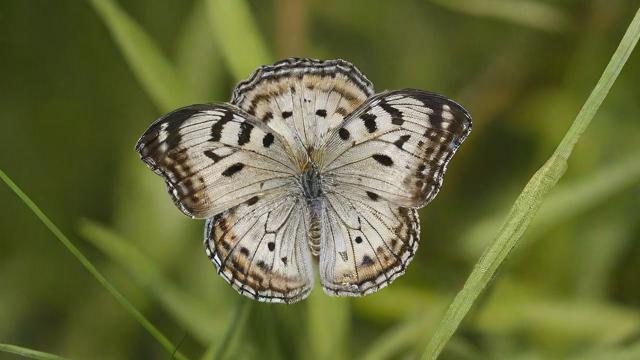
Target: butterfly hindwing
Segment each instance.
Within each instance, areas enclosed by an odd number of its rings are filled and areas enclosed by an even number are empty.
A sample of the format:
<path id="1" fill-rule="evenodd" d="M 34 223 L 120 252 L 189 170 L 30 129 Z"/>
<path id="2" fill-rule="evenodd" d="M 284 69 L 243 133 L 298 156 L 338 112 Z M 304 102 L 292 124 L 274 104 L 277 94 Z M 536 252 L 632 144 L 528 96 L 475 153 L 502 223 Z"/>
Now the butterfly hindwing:
<path id="1" fill-rule="evenodd" d="M 237 107 L 226 104 L 206 104 L 189 106 L 172 112 L 153 123 L 140 139 L 136 147 L 142 159 L 153 171 L 162 176 L 175 203 L 186 214 L 195 218 L 208 218 L 250 199 L 262 193 L 272 191 L 285 191 L 293 184 L 296 168 L 288 153 L 285 145 L 277 133 Z"/>
<path id="2" fill-rule="evenodd" d="M 439 95 L 419 90 L 408 89 L 383 93 L 371 98 L 353 113 L 348 116 L 340 127 L 335 130 L 325 145 L 321 167 L 324 177 L 332 182 L 353 185 L 365 191 L 372 197 L 378 197 L 404 207 L 420 208 L 430 202 L 440 189 L 447 164 L 461 143 L 465 140 L 471 129 L 471 118 L 467 111 L 458 104 Z"/>
<path id="3" fill-rule="evenodd" d="M 334 196 L 328 196 L 323 223 L 324 227 L 320 253 L 320 274 L 322 287 L 328 294 L 343 296 L 360 296 L 375 292 L 391 283 L 395 279 L 404 273 L 406 267 L 413 257 L 418 246 L 420 229 L 416 210 L 397 206 L 385 201 L 374 201 L 358 189 L 348 185 L 336 186 Z M 348 217 L 343 211 L 348 208 Z"/>
<path id="4" fill-rule="evenodd" d="M 215 265 L 220 275 L 240 293 L 260 301 L 293 303 L 305 298 L 313 288 L 313 278 L 311 254 L 305 240 L 308 232 L 308 214 L 303 198 L 290 194 L 267 196 L 258 200 L 247 201 L 218 215 L 207 221 L 205 236 L 205 247 L 207 254 Z"/>

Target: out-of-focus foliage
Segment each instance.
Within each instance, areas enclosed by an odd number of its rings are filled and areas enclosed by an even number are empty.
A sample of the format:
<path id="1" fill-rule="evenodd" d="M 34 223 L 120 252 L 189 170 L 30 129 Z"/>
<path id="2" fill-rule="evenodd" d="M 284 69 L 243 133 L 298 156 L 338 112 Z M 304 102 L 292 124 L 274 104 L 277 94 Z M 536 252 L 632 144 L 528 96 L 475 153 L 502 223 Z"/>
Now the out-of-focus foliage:
<path id="1" fill-rule="evenodd" d="M 422 359 L 437 359 L 478 298 L 493 279 L 502 264 L 518 244 L 550 192 L 565 174 L 570 157 L 576 144 L 587 129 L 618 77 L 640 38 L 640 8 L 636 13 L 621 41 L 591 93 L 553 153 L 532 176 L 516 199 L 498 231 L 492 244 L 487 247 L 476 264 L 464 285 L 449 306 L 422 355 Z"/>
<path id="2" fill-rule="evenodd" d="M 190 358 L 221 356 L 229 358 L 393 358 L 416 353 L 424 347 L 437 323 L 524 183 L 552 152 L 602 72 L 638 5 L 631 0 L 499 1 L 444 1 L 412 0 L 388 2 L 352 1 L 233 1 L 206 0 L 137 1 L 95 0 L 86 2 L 33 0 L 0 2 L 0 20 L 6 30 L 0 38 L 1 169 L 7 172 L 79 247 L 117 288 Z M 378 294 L 359 299 L 334 299 L 316 291 L 307 301 L 289 306 L 245 302 L 217 276 L 201 246 L 202 222 L 188 220 L 173 207 L 161 181 L 141 164 L 132 148 L 139 135 L 163 111 L 189 103 L 227 100 L 234 83 L 256 66 L 288 56 L 349 59 L 381 89 L 412 87 L 440 92 L 460 101 L 474 115 L 474 131 L 451 163 L 441 195 L 421 213 L 423 228 L 421 248 L 406 275 Z M 442 358 L 595 358 L 639 355 L 640 315 L 640 178 L 637 153 L 640 142 L 640 53 L 635 52 L 570 160 L 568 172 L 525 235 L 524 245 L 516 250 L 445 349 Z M 4 186 L 0 186 L 0 340 L 72 358 L 168 358 L 162 347 L 129 316 Z"/>

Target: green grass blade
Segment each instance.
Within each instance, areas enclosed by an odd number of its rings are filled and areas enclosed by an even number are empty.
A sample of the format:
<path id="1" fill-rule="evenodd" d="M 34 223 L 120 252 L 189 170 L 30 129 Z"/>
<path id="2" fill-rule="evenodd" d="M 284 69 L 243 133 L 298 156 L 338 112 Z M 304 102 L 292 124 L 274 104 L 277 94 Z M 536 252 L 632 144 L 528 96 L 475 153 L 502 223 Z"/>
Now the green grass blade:
<path id="1" fill-rule="evenodd" d="M 174 353 L 176 348 L 166 336 L 164 335 L 113 286 L 82 253 L 70 240 L 22 190 L 0 169 L 0 177 L 7 185 L 24 203 L 67 249 L 104 288 L 115 298 L 118 303 L 142 325 L 163 347 L 169 354 Z M 179 359 L 187 359 L 184 355 L 179 352 L 175 352 L 174 358 Z"/>
<path id="2" fill-rule="evenodd" d="M 497 334 L 518 334 L 524 337 L 539 334 L 548 339 L 563 339 L 558 341 L 571 344 L 608 345 L 619 344 L 633 338 L 640 330 L 640 314 L 636 309 L 602 301 L 554 295 L 542 293 L 536 285 L 531 286 L 524 278 L 506 275 L 500 278 L 493 287 L 481 310 L 474 314 L 471 326 L 475 331 L 489 336 Z"/>
<path id="3" fill-rule="evenodd" d="M 350 302 L 348 298 L 341 298 L 331 297 L 325 294 L 321 289 L 317 288 L 312 292 L 307 300 L 308 324 L 308 338 L 311 348 L 311 353 L 315 354 L 315 359 L 344 359 L 349 357 L 347 346 L 349 342 L 350 318 L 351 314 L 350 307 Z"/>
<path id="4" fill-rule="evenodd" d="M 589 227 L 585 229 L 578 229 L 578 238 L 580 238 L 580 248 L 576 249 L 576 261 L 573 266 L 574 270 L 575 295 L 582 299 L 605 299 L 611 292 L 610 280 L 616 278 L 616 271 L 624 260 L 626 252 L 632 248 L 635 238 L 632 234 L 634 224 L 624 217 L 629 213 L 627 205 L 598 214 L 593 219 L 589 219 Z M 624 203 L 630 203 L 635 200 L 631 198 Z"/>
<path id="5" fill-rule="evenodd" d="M 180 34 L 176 55 L 176 64 L 179 72 L 193 93 L 196 103 L 209 102 L 213 100 L 227 100 L 227 95 L 222 96 L 221 80 L 223 69 L 221 55 L 215 39 L 211 33 L 211 26 L 207 12 L 207 5 L 205 0 L 198 0 L 194 3 Z"/>
<path id="6" fill-rule="evenodd" d="M 44 352 L 18 346 L 9 344 L 0 344 L 0 352 L 3 352 L 18 355 L 27 358 L 41 360 L 67 360 L 67 358 L 52 354 Z"/>
<path id="7" fill-rule="evenodd" d="M 160 49 L 150 36 L 113 0 L 91 0 L 90 3 L 108 28 L 134 74 L 160 111 L 166 112 L 189 103 L 191 97 L 188 89 L 169 60 L 163 55 Z"/>
<path id="8" fill-rule="evenodd" d="M 353 301 L 353 312 L 361 318 L 374 322 L 396 323 L 408 318 L 415 313 L 441 311 L 442 314 L 452 298 L 443 296 L 440 292 L 431 289 L 417 288 L 398 285 L 386 288 L 383 296 L 368 297 L 363 299 L 357 299 Z"/>
<path id="9" fill-rule="evenodd" d="M 223 336 L 223 328 L 214 325 L 225 321 L 224 316 L 214 316 L 214 312 L 208 311 L 210 307 L 185 293 L 164 277 L 154 263 L 146 256 L 129 242 L 123 239 L 111 230 L 97 223 L 88 220 L 84 220 L 80 223 L 79 230 L 80 235 L 107 255 L 112 260 L 125 268 L 139 284 L 147 289 L 167 310 L 173 317 L 202 343 L 207 345 L 211 340 Z"/>
<path id="10" fill-rule="evenodd" d="M 404 321 L 387 331 L 374 340 L 367 349 L 362 358 L 365 360 L 378 360 L 394 358 L 401 349 L 407 348 L 413 345 L 426 334 L 430 333 L 432 325 L 438 319 L 434 317 L 434 312 L 429 312 L 424 315 L 420 314 Z"/>
<path id="11" fill-rule="evenodd" d="M 635 360 L 640 359 L 640 341 L 636 341 L 636 342 L 623 347 L 623 346 L 613 348 L 609 348 L 599 349 L 576 357 L 572 357 L 571 360 L 600 360 L 604 359 L 609 360 Z"/>
<path id="12" fill-rule="evenodd" d="M 245 79 L 258 66 L 270 63 L 272 58 L 263 39 L 246 1 L 242 0 L 206 0 L 208 12 L 214 36 L 218 44 L 227 65 L 236 80 Z"/>
<path id="13" fill-rule="evenodd" d="M 228 354 L 233 352 L 236 344 L 238 343 L 237 338 L 239 334 L 241 334 L 247 321 L 252 304 L 248 299 L 241 297 L 238 301 L 228 325 L 225 333 L 220 342 L 211 347 L 211 353 L 212 357 L 207 357 L 208 351 L 204 355 L 203 359 L 211 359 L 220 360 L 225 358 Z"/>
<path id="14" fill-rule="evenodd" d="M 558 185 L 549 195 L 542 206 L 538 215 L 530 226 L 527 237 L 529 240 L 545 231 L 569 220 L 604 202 L 616 194 L 621 192 L 636 184 L 640 183 L 640 152 L 635 152 L 621 160 L 609 161 L 613 164 L 598 169 L 575 180 L 568 181 Z M 475 257 L 491 243 L 494 229 L 499 228 L 501 219 L 492 215 L 479 221 L 461 236 L 461 246 L 467 255 Z"/>
<path id="15" fill-rule="evenodd" d="M 538 30 L 550 32 L 558 32 L 566 30 L 569 24 L 569 20 L 568 16 L 558 9 L 550 5 L 539 1 L 523 0 L 430 0 L 434 3 L 454 11 L 474 16 L 492 18 L 531 28 Z"/>
<path id="16" fill-rule="evenodd" d="M 537 227 L 543 230 L 547 229 L 556 224 L 566 221 L 604 201 L 640 182 L 640 152 L 635 152 L 616 162 L 615 159 L 611 165 L 602 168 L 589 175 L 566 184 L 560 184 L 557 189 L 551 194 L 541 209 L 540 217 L 535 222 Z"/>
<path id="17" fill-rule="evenodd" d="M 619 74 L 640 37 L 640 10 L 638 10 L 628 29 L 594 89 L 576 117 L 573 123 L 549 160 L 535 173 L 516 200 L 504 223 L 498 232 L 496 239 L 480 258 L 463 287 L 451 304 L 422 355 L 423 359 L 436 359 L 484 288 L 492 278 L 500 265 L 516 245 L 549 192 L 563 175 L 567 166 L 567 161 L 576 143 L 591 121 Z"/>

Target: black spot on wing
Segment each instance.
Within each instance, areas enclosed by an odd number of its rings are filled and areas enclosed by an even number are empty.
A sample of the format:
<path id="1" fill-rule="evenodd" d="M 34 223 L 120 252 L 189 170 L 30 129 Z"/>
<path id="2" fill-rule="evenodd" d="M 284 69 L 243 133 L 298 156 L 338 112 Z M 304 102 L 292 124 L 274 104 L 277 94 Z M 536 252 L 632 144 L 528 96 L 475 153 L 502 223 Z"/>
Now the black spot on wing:
<path id="1" fill-rule="evenodd" d="M 286 111 L 282 112 L 282 116 L 285 120 L 286 119 L 292 116 L 292 112 L 290 111 Z"/>
<path id="2" fill-rule="evenodd" d="M 379 195 L 375 193 L 368 191 L 366 191 L 367 196 L 372 200 L 376 202 L 379 197 Z"/>
<path id="3" fill-rule="evenodd" d="M 272 133 L 268 133 L 264 136 L 263 141 L 263 146 L 268 148 L 269 147 L 271 146 L 274 141 L 274 136 Z"/>
<path id="4" fill-rule="evenodd" d="M 251 206 L 257 203 L 259 199 L 259 197 L 257 196 L 253 196 L 245 202 L 247 205 Z"/>
<path id="5" fill-rule="evenodd" d="M 218 162 L 222 157 L 218 155 L 212 150 L 206 150 L 205 152 L 204 150 L 204 155 L 213 160 L 214 163 Z"/>
<path id="6" fill-rule="evenodd" d="M 372 155 L 373 159 L 385 166 L 391 166 L 393 165 L 393 161 L 392 160 L 389 156 L 382 154 L 376 154 Z"/>
<path id="7" fill-rule="evenodd" d="M 365 126 L 370 134 L 377 130 L 376 115 L 370 114 L 367 113 L 360 116 L 360 117 L 363 121 Z"/>
<path id="8" fill-rule="evenodd" d="M 362 259 L 361 264 L 363 266 L 370 266 L 374 264 L 374 262 L 371 257 L 367 256 L 369 255 L 364 255 Z"/>
<path id="9" fill-rule="evenodd" d="M 316 115 L 321 117 L 325 118 L 327 114 L 326 110 L 322 109 L 320 109 L 316 111 Z"/>
<path id="10" fill-rule="evenodd" d="M 245 256 L 249 256 L 249 250 L 245 247 L 241 247 L 240 252 L 242 254 Z"/>
<path id="11" fill-rule="evenodd" d="M 231 177 L 232 176 L 236 173 L 240 171 L 241 171 L 244 166 L 244 164 L 240 163 L 236 163 L 230 166 L 222 172 L 222 175 L 227 177 Z"/>
<path id="12" fill-rule="evenodd" d="M 268 246 L 269 251 L 274 251 L 275 249 L 275 243 L 273 242 L 268 242 L 267 246 Z"/>
<path id="13" fill-rule="evenodd" d="M 344 128 L 340 128 L 338 132 L 341 139 L 344 140 L 348 140 L 350 136 L 350 132 L 346 129 Z"/>
<path id="14" fill-rule="evenodd" d="M 403 149 L 403 145 L 410 139 L 410 135 L 403 135 L 399 137 L 394 143 L 398 148 Z"/>
<path id="15" fill-rule="evenodd" d="M 355 238 L 355 242 L 358 244 L 362 243 L 363 239 L 362 241 L 362 237 L 358 236 Z"/>
<path id="16" fill-rule="evenodd" d="M 238 136 L 238 145 L 242 146 L 243 145 L 249 142 L 250 140 L 251 133 L 254 127 L 254 126 L 248 123 L 248 122 L 244 122 L 240 124 L 240 130 Z"/>

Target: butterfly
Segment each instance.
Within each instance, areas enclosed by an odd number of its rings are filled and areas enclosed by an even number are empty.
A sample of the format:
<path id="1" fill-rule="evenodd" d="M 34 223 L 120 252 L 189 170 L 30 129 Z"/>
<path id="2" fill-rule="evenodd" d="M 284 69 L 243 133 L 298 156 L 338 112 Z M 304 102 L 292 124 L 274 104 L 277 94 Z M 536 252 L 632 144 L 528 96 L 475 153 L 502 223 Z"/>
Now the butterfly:
<path id="1" fill-rule="evenodd" d="M 169 193 L 177 207 L 191 218 L 206 219 L 204 247 L 218 273 L 239 293 L 259 301 L 281 303 L 294 303 L 308 296 L 314 284 L 314 262 L 319 272 L 321 286 L 328 295 L 361 296 L 380 290 L 402 275 L 415 254 L 420 238 L 420 225 L 417 210 L 432 201 L 441 187 L 448 162 L 471 131 L 472 117 L 461 105 L 438 94 L 412 89 L 375 93 L 371 82 L 352 64 L 340 59 L 323 61 L 312 59 L 291 58 L 258 68 L 249 78 L 237 84 L 229 103 L 191 105 L 176 110 L 156 120 L 142 135 L 135 147 L 143 162 L 165 180 Z"/>

